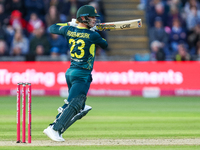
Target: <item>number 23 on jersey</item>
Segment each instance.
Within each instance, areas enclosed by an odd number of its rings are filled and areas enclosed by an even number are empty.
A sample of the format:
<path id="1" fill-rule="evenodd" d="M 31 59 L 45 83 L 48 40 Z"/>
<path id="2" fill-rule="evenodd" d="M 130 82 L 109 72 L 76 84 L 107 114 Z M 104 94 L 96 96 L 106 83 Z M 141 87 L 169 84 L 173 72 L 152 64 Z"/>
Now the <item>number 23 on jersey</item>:
<path id="1" fill-rule="evenodd" d="M 71 44 L 70 51 L 71 57 L 80 58 L 84 57 L 85 53 L 84 47 L 85 49 L 85 44 L 84 40 L 80 39 L 77 41 L 76 41 L 73 39 L 69 39 L 69 44 Z M 90 47 L 89 51 L 92 56 L 94 57 L 95 53 L 95 44 L 92 44 Z M 73 52 L 75 45 L 76 44 L 80 44 L 82 45 L 78 46 L 78 50 L 80 50 L 80 53 L 79 54 L 76 52 L 73 53 Z"/>

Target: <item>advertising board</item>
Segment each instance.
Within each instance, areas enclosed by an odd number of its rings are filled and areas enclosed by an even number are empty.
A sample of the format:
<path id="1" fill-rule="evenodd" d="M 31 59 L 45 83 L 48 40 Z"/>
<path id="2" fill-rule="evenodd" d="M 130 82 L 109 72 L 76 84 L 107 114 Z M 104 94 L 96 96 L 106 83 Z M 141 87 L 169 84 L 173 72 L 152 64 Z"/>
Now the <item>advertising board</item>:
<path id="1" fill-rule="evenodd" d="M 200 96 L 200 62 L 144 62 L 122 61 L 96 61 L 94 65 L 94 69 L 92 73 L 93 79 L 88 95 L 101 96 L 151 96 L 155 96 L 176 95 L 180 96 L 184 95 L 193 96 Z M 15 95 L 16 91 L 17 83 L 22 82 L 30 82 L 32 85 L 33 95 L 60 95 L 67 96 L 68 91 L 67 86 L 65 79 L 65 71 L 70 67 L 70 62 L 65 62 L 0 62 L 0 95 Z"/>

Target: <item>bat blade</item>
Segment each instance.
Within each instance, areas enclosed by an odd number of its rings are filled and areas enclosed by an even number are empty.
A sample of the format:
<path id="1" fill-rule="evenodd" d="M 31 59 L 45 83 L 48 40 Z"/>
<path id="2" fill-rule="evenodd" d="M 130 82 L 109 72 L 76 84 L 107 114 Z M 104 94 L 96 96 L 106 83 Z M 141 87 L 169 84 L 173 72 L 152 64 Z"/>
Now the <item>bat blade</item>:
<path id="1" fill-rule="evenodd" d="M 142 27 L 142 20 L 140 19 L 136 19 L 134 20 L 121 21 L 113 22 L 101 23 L 96 25 L 97 32 L 98 31 L 106 31 L 121 30 L 126 30 L 131 29 L 138 28 Z"/>

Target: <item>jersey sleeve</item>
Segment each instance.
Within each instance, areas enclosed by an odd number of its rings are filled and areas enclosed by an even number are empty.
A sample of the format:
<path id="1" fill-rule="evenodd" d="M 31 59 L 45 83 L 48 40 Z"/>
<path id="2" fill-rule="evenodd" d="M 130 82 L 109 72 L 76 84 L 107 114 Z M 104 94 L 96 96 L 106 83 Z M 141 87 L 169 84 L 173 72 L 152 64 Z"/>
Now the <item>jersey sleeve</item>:
<path id="1" fill-rule="evenodd" d="M 69 26 L 68 23 L 58 23 L 51 25 L 49 28 L 50 33 L 62 35 L 64 35 Z"/>
<path id="2" fill-rule="evenodd" d="M 95 44 L 99 45 L 100 47 L 104 49 L 107 48 L 108 44 L 106 40 L 105 39 L 101 37 L 99 33 L 95 32 L 92 36 L 92 38 Z"/>

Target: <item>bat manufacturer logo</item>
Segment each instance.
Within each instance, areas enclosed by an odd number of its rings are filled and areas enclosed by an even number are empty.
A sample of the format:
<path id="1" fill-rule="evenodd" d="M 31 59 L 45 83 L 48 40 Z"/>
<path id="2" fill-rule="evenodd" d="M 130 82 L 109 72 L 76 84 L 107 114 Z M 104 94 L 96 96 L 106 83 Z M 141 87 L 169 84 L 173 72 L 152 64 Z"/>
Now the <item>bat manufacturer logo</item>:
<path id="1" fill-rule="evenodd" d="M 130 25 L 132 24 L 125 24 L 119 27 L 122 29 L 126 28 L 130 28 Z"/>
<path id="2" fill-rule="evenodd" d="M 141 27 L 141 23 L 142 22 L 138 21 L 138 27 Z"/>

